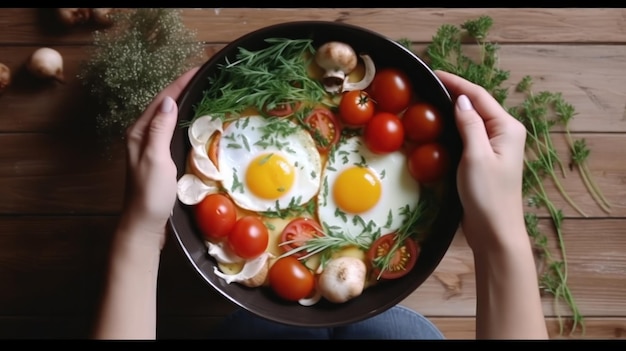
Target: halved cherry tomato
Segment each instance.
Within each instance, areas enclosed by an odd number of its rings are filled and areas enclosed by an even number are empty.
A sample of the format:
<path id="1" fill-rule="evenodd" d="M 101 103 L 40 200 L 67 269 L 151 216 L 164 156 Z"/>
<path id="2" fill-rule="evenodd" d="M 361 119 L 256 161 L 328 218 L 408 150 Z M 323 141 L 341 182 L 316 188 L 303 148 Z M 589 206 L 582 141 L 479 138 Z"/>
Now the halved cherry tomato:
<path id="1" fill-rule="evenodd" d="M 447 150 L 443 145 L 437 142 L 428 143 L 419 145 L 409 154 L 408 163 L 409 172 L 413 178 L 422 183 L 431 183 L 440 180 L 444 175 L 448 169 L 449 165 L 449 158 Z"/>
<path id="2" fill-rule="evenodd" d="M 343 93 L 339 106 L 339 117 L 345 124 L 353 126 L 360 126 L 365 124 L 373 117 L 375 109 L 375 105 L 373 101 L 365 91 L 357 90 L 353 90 Z"/>
<path id="3" fill-rule="evenodd" d="M 338 142 L 341 132 L 341 128 L 336 116 L 332 111 L 326 108 L 320 107 L 312 110 L 310 114 L 306 117 L 304 121 L 312 134 L 318 149 L 321 152 L 327 152 L 332 146 Z"/>
<path id="4" fill-rule="evenodd" d="M 280 258 L 273 263 L 269 270 L 268 275 L 269 285 L 276 294 L 282 298 L 289 301 L 297 301 L 310 295 L 313 290 L 315 283 L 315 278 L 311 271 L 301 262 L 292 255 Z"/>
<path id="5" fill-rule="evenodd" d="M 416 263 L 421 250 L 421 247 L 412 238 L 408 238 L 393 252 L 389 258 L 388 263 L 385 270 L 381 263 L 390 252 L 396 242 L 397 234 L 388 234 L 380 237 L 373 243 L 367 253 L 367 257 L 372 267 L 372 273 L 376 278 L 389 279 L 397 279 L 407 274 L 412 270 Z"/>
<path id="6" fill-rule="evenodd" d="M 231 231 L 234 227 L 237 220 L 237 211 L 234 202 L 226 195 L 218 193 L 214 193 L 206 196 L 201 202 L 194 206 L 195 216 L 197 224 L 201 232 L 206 239 L 213 239 L 222 238 L 228 236 Z"/>
<path id="7" fill-rule="evenodd" d="M 402 117 L 405 133 L 407 139 L 419 143 L 423 143 L 435 141 L 441 135 L 443 128 L 443 122 L 441 113 L 431 104 L 424 102 L 419 102 L 409 106 L 404 113 Z"/>
<path id="8" fill-rule="evenodd" d="M 301 104 L 299 101 L 295 103 L 281 103 L 277 104 L 273 109 L 269 109 L 265 106 L 263 110 L 264 113 L 270 116 L 283 117 L 293 114 L 294 112 L 298 110 Z"/>
<path id="9" fill-rule="evenodd" d="M 302 246 L 305 241 L 323 235 L 323 232 L 320 224 L 312 218 L 300 217 L 292 220 L 286 225 L 281 234 L 279 247 L 280 246 L 284 252 L 288 252 Z M 303 256 L 307 253 L 305 249 L 301 251 L 295 252 L 292 255 L 298 258 Z"/>
<path id="10" fill-rule="evenodd" d="M 393 68 L 384 68 L 377 71 L 373 80 L 369 87 L 369 91 L 376 104 L 377 111 L 383 111 L 397 114 L 407 108 L 411 100 L 413 92 L 411 83 L 407 76 L 400 70 Z"/>
<path id="11" fill-rule="evenodd" d="M 246 259 L 251 259 L 259 256 L 266 250 L 269 242 L 269 231 L 261 219 L 252 215 L 247 215 L 238 219 L 228 237 L 228 243 L 233 252 L 239 256 Z"/>
<path id="12" fill-rule="evenodd" d="M 402 122 L 398 116 L 392 113 L 384 112 L 380 112 L 375 114 L 372 118 L 366 125 L 363 133 L 364 141 L 369 150 L 377 154 L 383 154 L 399 150 L 402 146 L 404 141 L 404 128 Z"/>

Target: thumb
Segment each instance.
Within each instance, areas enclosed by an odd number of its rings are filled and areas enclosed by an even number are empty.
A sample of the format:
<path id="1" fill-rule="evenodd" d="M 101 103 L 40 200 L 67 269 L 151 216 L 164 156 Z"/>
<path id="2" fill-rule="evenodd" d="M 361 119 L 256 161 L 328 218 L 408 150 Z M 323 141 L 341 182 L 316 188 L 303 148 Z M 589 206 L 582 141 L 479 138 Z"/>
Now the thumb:
<path id="1" fill-rule="evenodd" d="M 165 96 L 156 111 L 154 116 L 150 122 L 148 129 L 147 143 L 149 148 L 153 148 L 160 152 L 168 151 L 170 146 L 174 130 L 176 125 L 178 108 L 175 101 L 169 96 Z"/>
<path id="2" fill-rule="evenodd" d="M 474 108 L 469 98 L 465 95 L 459 95 L 456 101 L 455 112 L 456 122 L 463 144 L 465 153 L 480 153 L 484 152 L 483 150 L 491 149 L 489 140 L 484 121 Z"/>

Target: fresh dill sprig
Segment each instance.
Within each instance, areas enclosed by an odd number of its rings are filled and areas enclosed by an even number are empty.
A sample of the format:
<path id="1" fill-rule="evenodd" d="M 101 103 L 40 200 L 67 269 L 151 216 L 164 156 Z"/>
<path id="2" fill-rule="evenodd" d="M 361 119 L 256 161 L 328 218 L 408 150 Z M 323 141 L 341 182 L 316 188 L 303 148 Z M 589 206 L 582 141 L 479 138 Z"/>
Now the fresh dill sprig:
<path id="1" fill-rule="evenodd" d="M 527 140 L 522 189 L 529 205 L 547 209 L 555 229 L 562 259 L 558 260 L 552 255 L 548 247 L 546 236 L 540 232 L 537 226 L 536 215 L 529 213 L 525 214 L 527 232 L 541 252 L 546 264 L 545 270 L 538 279 L 542 288 L 553 295 L 555 306 L 564 299 L 573 314 L 572 334 L 579 325 L 584 332 L 584 319 L 578 308 L 567 284 L 567 260 L 562 225 L 564 217 L 562 211 L 556 208 L 548 196 L 543 184 L 545 178 L 549 176 L 565 199 L 581 214 L 586 215 L 567 195 L 558 178 L 555 169 L 560 169 L 562 177 L 566 174 L 564 166 L 554 148 L 550 132 L 551 128 L 559 123 L 565 126 L 568 134 L 567 124 L 575 112 L 572 106 L 564 102 L 560 94 L 544 92 L 534 95 L 529 92 L 533 81 L 526 75 L 517 86 L 517 90 L 526 93 L 526 97 L 520 105 L 507 109 L 505 103 L 509 91 L 501 85 L 509 78 L 509 72 L 499 68 L 498 45 L 487 40 L 488 33 L 494 21 L 488 16 L 482 16 L 474 20 L 468 20 L 459 27 L 447 24 L 441 26 L 425 51 L 431 68 L 451 72 L 485 88 L 500 104 L 525 125 L 527 130 Z M 585 160 L 588 155 L 588 150 L 582 141 L 570 141 L 573 163 Z M 472 58 L 464 54 L 462 43 L 464 35 L 470 36 L 480 48 L 479 58 Z M 594 197 L 607 208 L 609 203 L 600 194 Z M 584 180 L 588 187 L 601 194 L 593 182 Z M 564 329 L 560 311 L 556 308 L 556 312 L 559 317 L 561 333 Z M 546 118 L 551 111 L 556 114 L 556 118 Z M 579 168 L 582 176 L 585 166 L 580 164 Z"/>
<path id="2" fill-rule="evenodd" d="M 498 67 L 499 62 L 497 53 L 499 46 L 495 43 L 487 41 L 487 34 L 494 23 L 490 16 L 481 16 L 477 19 L 466 21 L 459 27 L 447 24 L 441 26 L 426 49 L 426 54 L 430 61 L 429 63 L 432 69 L 446 71 L 463 77 L 470 81 L 483 87 L 492 94 L 497 101 L 503 104 L 508 95 L 508 90 L 502 87 L 502 83 L 509 78 L 510 73 Z M 473 38 L 480 49 L 480 57 L 475 59 L 465 55 L 462 46 L 462 38 L 464 33 Z"/>
<path id="3" fill-rule="evenodd" d="M 255 108 L 260 112 L 273 109 L 283 104 L 294 104 L 304 102 L 313 104 L 321 102 L 325 94 L 324 88 L 319 81 L 311 77 L 307 69 L 315 53 L 312 40 L 305 39 L 269 38 L 265 40 L 268 46 L 257 51 L 250 51 L 244 48 L 240 48 L 233 62 L 227 61 L 218 65 L 218 71 L 216 75 L 208 78 L 210 85 L 203 95 L 202 99 L 195 109 L 195 114 L 194 118 L 205 115 L 210 115 L 216 118 L 235 117 L 239 116 L 242 111 L 251 107 Z"/>

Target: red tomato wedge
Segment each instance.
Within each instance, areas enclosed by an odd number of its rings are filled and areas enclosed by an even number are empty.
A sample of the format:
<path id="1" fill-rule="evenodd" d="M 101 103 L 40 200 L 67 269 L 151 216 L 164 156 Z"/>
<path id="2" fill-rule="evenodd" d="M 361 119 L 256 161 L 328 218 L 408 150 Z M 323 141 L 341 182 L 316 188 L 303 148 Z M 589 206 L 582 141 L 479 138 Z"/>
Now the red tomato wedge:
<path id="1" fill-rule="evenodd" d="M 315 220 L 310 218 L 302 217 L 300 218 L 295 218 L 286 225 L 281 234 L 279 247 L 280 246 L 285 253 L 296 249 L 300 247 L 308 240 L 323 235 L 322 226 Z M 292 256 L 299 258 L 307 254 L 307 250 L 302 250 L 293 253 Z"/>
<path id="2" fill-rule="evenodd" d="M 415 240 L 408 238 L 395 250 L 389 259 L 388 264 L 386 269 L 382 269 L 381 264 L 382 259 L 388 255 L 396 242 L 397 235 L 393 234 L 388 234 L 380 237 L 372 244 L 367 254 L 367 258 L 372 267 L 372 274 L 376 277 L 380 276 L 383 279 L 396 279 L 404 276 L 409 273 L 416 263 L 421 249 Z"/>
<path id="3" fill-rule="evenodd" d="M 310 114 L 306 117 L 304 121 L 311 133 L 316 143 L 318 150 L 323 153 L 327 152 L 332 146 L 338 142 L 341 134 L 341 127 L 335 114 L 329 109 L 320 107 L 312 110 Z"/>

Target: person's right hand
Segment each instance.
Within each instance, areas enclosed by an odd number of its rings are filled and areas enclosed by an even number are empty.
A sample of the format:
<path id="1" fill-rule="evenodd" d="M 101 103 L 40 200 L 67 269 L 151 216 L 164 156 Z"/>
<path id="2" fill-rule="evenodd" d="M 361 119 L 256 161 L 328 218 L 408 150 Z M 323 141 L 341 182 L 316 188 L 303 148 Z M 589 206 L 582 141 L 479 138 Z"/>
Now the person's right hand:
<path id="1" fill-rule="evenodd" d="M 457 185 L 464 211 L 462 227 L 469 245 L 474 252 L 491 249 L 517 238 L 511 238 L 510 235 L 517 236 L 525 235 L 524 240 L 528 239 L 524 229 L 522 186 L 526 130 L 522 123 L 513 117 L 482 87 L 448 72 L 436 71 L 437 75 L 449 91 L 455 101 L 455 114 L 456 122 L 463 144 L 463 150 L 457 173 Z"/>

